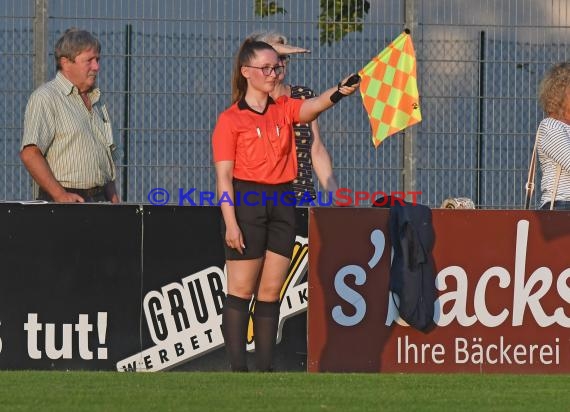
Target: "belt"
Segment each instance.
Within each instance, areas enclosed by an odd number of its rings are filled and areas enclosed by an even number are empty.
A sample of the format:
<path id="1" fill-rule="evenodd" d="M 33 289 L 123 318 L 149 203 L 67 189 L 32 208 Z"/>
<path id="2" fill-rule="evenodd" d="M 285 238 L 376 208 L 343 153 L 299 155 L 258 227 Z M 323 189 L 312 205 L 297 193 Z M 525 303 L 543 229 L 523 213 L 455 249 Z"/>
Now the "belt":
<path id="1" fill-rule="evenodd" d="M 67 188 L 63 188 L 68 192 L 74 193 L 79 195 L 83 197 L 92 197 L 102 193 L 104 193 L 104 187 L 102 186 L 98 186 L 96 187 L 85 189 Z"/>
<path id="2" fill-rule="evenodd" d="M 99 202 L 105 200 L 105 191 L 103 186 L 96 187 L 85 189 L 67 188 L 63 188 L 68 192 L 77 194 L 82 197 L 88 202 Z M 42 200 L 50 202 L 54 202 L 53 197 L 49 196 L 40 186 L 37 198 L 38 200 Z"/>

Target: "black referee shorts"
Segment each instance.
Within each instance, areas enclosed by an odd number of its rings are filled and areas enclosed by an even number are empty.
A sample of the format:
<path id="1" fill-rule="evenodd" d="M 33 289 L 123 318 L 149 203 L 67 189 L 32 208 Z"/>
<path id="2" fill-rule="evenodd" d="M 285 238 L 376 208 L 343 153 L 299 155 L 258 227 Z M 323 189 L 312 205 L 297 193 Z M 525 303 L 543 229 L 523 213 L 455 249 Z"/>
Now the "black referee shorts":
<path id="1" fill-rule="evenodd" d="M 241 230 L 246 247 L 242 256 L 236 249 L 229 248 L 224 240 L 225 255 L 227 260 L 247 260 L 263 257 L 268 250 L 288 258 L 292 256 L 295 237 L 295 197 L 291 183 L 278 184 L 274 185 L 264 184 L 234 179 L 233 183 L 234 193 L 234 205 L 237 222 Z M 226 226 L 222 216 L 222 239 L 225 239 Z"/>

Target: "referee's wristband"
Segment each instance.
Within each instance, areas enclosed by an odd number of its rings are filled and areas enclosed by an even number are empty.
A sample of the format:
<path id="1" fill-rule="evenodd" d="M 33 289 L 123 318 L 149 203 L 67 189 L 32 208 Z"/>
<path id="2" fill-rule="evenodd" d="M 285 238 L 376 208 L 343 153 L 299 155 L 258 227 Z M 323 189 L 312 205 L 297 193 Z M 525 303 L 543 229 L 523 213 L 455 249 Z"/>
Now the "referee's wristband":
<path id="1" fill-rule="evenodd" d="M 337 86 L 337 91 L 334 92 L 330 97 L 331 103 L 332 101 L 335 105 L 340 99 L 342 99 L 345 95 L 340 92 L 340 88 L 342 87 L 342 82 L 339 82 Z"/>
<path id="2" fill-rule="evenodd" d="M 330 100 L 334 103 L 336 103 L 345 96 L 345 95 L 340 92 L 340 88 L 343 86 L 351 86 L 359 82 L 361 77 L 357 74 L 352 74 L 347 80 L 345 84 L 342 84 L 342 82 L 339 82 L 337 87 L 337 91 L 333 93 L 330 97 Z"/>

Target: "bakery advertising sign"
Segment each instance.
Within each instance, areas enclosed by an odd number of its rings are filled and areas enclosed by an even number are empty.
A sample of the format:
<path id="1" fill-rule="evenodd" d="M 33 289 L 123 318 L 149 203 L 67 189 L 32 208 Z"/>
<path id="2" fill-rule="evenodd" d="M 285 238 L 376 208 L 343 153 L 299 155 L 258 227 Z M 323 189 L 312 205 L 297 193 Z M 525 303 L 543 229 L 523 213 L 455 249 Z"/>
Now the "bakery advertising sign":
<path id="1" fill-rule="evenodd" d="M 387 210 L 369 210 L 349 215 L 343 210 L 312 210 L 309 235 L 311 242 L 309 289 L 310 293 L 308 359 L 309 371 L 466 372 L 569 373 L 570 366 L 570 260 L 566 251 L 570 248 L 569 213 L 547 213 L 520 211 L 433 210 L 435 281 L 438 296 L 435 302 L 434 329 L 425 334 L 412 328 L 398 317 L 397 296 L 392 296 L 388 285 L 391 255 Z M 361 351 L 343 351 L 344 357 L 333 356 L 352 340 L 362 341 Z"/>

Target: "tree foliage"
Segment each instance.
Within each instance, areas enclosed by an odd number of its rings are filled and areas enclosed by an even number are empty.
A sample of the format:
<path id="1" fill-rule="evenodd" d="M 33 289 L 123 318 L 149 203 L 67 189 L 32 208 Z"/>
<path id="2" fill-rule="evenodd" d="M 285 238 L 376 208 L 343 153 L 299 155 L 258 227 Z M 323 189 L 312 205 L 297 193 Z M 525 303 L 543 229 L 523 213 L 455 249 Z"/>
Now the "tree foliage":
<path id="1" fill-rule="evenodd" d="M 255 4 L 254 9 L 257 16 L 265 17 L 273 15 L 280 13 L 281 14 L 285 14 L 288 12 L 282 7 L 278 6 L 277 1 L 267 0 L 255 0 Z"/>
<path id="2" fill-rule="evenodd" d="M 368 0 L 320 0 L 321 11 L 319 18 L 319 22 L 320 44 L 330 44 L 336 41 L 340 41 L 349 33 L 362 31 L 364 19 L 370 8 L 370 4 Z"/>
<path id="3" fill-rule="evenodd" d="M 342 40 L 347 34 L 354 32 L 361 32 L 363 27 L 363 22 L 369 11 L 370 3 L 368 0 L 320 0 L 319 32 L 320 44 L 330 44 L 336 41 Z M 286 14 L 287 10 L 280 6 L 277 1 L 271 0 L 255 0 L 255 14 L 261 17 L 265 17 L 278 14 Z"/>

